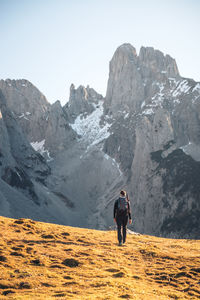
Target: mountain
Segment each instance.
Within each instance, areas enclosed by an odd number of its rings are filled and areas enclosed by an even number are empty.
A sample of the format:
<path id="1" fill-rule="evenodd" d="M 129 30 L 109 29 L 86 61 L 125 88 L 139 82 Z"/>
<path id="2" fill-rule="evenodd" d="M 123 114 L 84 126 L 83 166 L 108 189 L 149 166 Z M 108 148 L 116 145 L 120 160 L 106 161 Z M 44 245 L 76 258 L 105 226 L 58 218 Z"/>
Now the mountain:
<path id="1" fill-rule="evenodd" d="M 46 221 L 48 220 L 55 223 L 66 223 L 66 213 L 68 213 L 73 220 L 73 214 L 68 211 L 72 209 L 68 202 L 64 201 L 60 197 L 49 190 L 47 186 L 47 179 L 51 173 L 51 169 L 43 156 L 34 150 L 30 144 L 19 123 L 18 119 L 15 115 L 9 108 L 7 104 L 7 100 L 0 89 L 0 207 L 2 215 L 16 217 L 32 217 L 33 219 Z"/>
<path id="2" fill-rule="evenodd" d="M 168 55 L 164 56 L 161 52 L 150 48 L 141 48 L 138 57 L 135 50 L 130 44 L 124 44 L 117 49 L 110 63 L 110 73 L 105 104 L 105 110 L 115 118 L 111 128 L 112 134 L 105 142 L 104 151 L 117 159 L 121 167 L 128 176 L 128 187 L 135 217 L 135 230 L 151 234 L 170 236 L 187 236 L 198 237 L 199 225 L 198 219 L 200 211 L 199 186 L 197 178 L 199 171 L 199 156 L 200 152 L 199 143 L 200 84 L 191 79 L 182 78 L 179 74 L 175 60 Z"/>
<path id="3" fill-rule="evenodd" d="M 62 217 L 63 224 L 91 228 L 106 229 L 113 226 L 112 214 L 114 201 L 118 196 L 121 188 L 128 191 L 132 207 L 133 223 L 132 227 L 135 231 L 152 235 L 171 237 L 198 238 L 200 228 L 199 221 L 200 213 L 199 184 L 198 180 L 200 169 L 200 83 L 188 78 L 181 77 L 175 59 L 151 47 L 142 47 L 138 55 L 135 48 L 129 44 L 123 44 L 116 50 L 110 63 L 109 75 L 106 95 L 105 99 L 93 89 L 89 87 L 71 85 L 69 102 L 62 107 L 58 101 L 51 105 L 36 87 L 25 80 L 10 80 L 0 81 L 0 88 L 4 97 L 6 105 L 20 130 L 21 134 L 44 158 L 43 164 L 49 169 L 39 186 L 45 186 L 48 193 L 63 204 Z M 36 181 L 33 165 L 29 174 L 31 181 Z M 23 153 L 19 151 L 21 155 L 17 162 L 21 165 L 24 159 Z M 1 136 L 9 135 L 4 125 Z M 48 205 L 51 197 L 45 199 Z M 8 140 L 14 139 L 13 134 Z M 17 143 L 12 149 L 18 148 Z M 46 218 L 51 222 L 51 216 Z M 20 217 L 24 215 L 22 209 Z"/>
<path id="4" fill-rule="evenodd" d="M 14 115 L 21 127 L 24 133 L 34 148 L 42 153 L 48 159 L 58 151 L 69 147 L 69 144 L 75 140 L 76 136 L 68 123 L 66 114 L 65 113 L 61 106 L 60 101 L 55 102 L 52 106 L 45 97 L 33 84 L 26 80 L 8 80 L 0 80 L 0 88 L 6 100 L 7 105 Z"/>

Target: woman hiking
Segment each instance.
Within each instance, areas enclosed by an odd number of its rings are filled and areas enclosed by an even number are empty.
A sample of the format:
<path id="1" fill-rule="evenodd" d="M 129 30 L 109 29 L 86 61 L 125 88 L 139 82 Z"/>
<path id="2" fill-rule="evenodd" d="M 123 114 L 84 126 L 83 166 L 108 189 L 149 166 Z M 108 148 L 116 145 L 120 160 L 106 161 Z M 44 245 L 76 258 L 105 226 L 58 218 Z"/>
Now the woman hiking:
<path id="1" fill-rule="evenodd" d="M 132 222 L 130 206 L 130 203 L 126 191 L 122 190 L 120 193 L 120 197 L 115 201 L 114 208 L 114 221 L 115 221 L 117 225 L 118 235 L 119 246 L 120 246 L 125 243 L 126 239 L 127 226 L 128 220 L 129 218 L 129 224 L 133 223 Z"/>

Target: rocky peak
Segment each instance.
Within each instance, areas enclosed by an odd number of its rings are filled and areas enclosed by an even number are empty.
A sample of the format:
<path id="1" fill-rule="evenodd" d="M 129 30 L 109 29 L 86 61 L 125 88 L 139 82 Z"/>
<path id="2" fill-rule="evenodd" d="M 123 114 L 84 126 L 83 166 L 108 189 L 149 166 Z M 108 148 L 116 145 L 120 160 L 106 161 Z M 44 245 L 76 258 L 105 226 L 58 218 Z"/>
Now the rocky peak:
<path id="1" fill-rule="evenodd" d="M 70 91 L 70 95 L 69 102 L 64 106 L 64 110 L 65 110 L 68 116 L 69 121 L 72 122 L 75 120 L 78 115 L 83 114 L 89 114 L 93 112 L 95 108 L 95 104 L 96 104 L 101 100 L 103 99 L 102 95 L 99 94 L 93 89 L 88 86 L 85 89 L 85 87 L 81 85 L 76 89 L 74 84 L 71 84 Z"/>
<path id="2" fill-rule="evenodd" d="M 50 109 L 47 116 L 45 126 L 45 133 L 44 137 L 45 141 L 45 145 L 44 143 L 45 149 L 49 150 L 52 156 L 56 155 L 57 152 L 62 151 L 70 147 L 71 143 L 75 140 L 76 136 L 75 132 L 72 129 L 69 125 L 67 118 L 66 112 L 65 111 L 62 107 L 60 101 L 56 101 L 55 103 L 51 105 Z"/>
<path id="3" fill-rule="evenodd" d="M 27 138 L 34 148 L 41 153 L 44 157 L 49 158 L 54 155 L 56 151 L 61 150 L 65 147 L 69 147 L 71 141 L 75 139 L 75 134 L 67 121 L 67 116 L 60 104 L 60 101 L 56 101 L 54 104 L 50 105 L 45 97 L 33 84 L 26 80 L 12 80 L 8 79 L 0 81 L 0 88 L 2 91 L 7 106 L 12 112 Z"/>
<path id="4" fill-rule="evenodd" d="M 120 71 L 119 67 L 121 67 L 121 68 L 125 65 L 131 62 L 137 62 L 137 56 L 136 49 L 130 44 L 124 44 L 117 48 L 117 49 L 115 52 L 113 57 L 110 63 L 110 72 L 114 72 L 117 70 L 115 69 L 116 67 L 118 71 Z"/>
<path id="5" fill-rule="evenodd" d="M 180 76 L 179 73 L 177 65 L 175 59 L 168 55 L 165 56 L 161 51 L 157 50 L 156 50 L 152 47 L 141 47 L 139 55 L 139 61 L 140 65 L 149 69 L 154 73 L 158 73 L 165 74 L 169 77 L 175 77 Z"/>
<path id="6" fill-rule="evenodd" d="M 7 80 L 0 80 L 0 87 L 6 99 L 7 104 L 10 109 L 10 110 L 14 112 L 16 116 L 20 116 L 24 113 L 37 114 L 42 110 L 43 111 L 48 109 L 50 105 L 47 100 L 45 96 L 31 83 L 27 80 L 23 79 L 17 80 L 5 79 Z"/>
<path id="7" fill-rule="evenodd" d="M 141 102 L 144 97 L 144 88 L 141 74 L 138 69 L 138 57 L 135 48 L 129 44 L 124 44 L 116 50 L 112 59 L 110 62 L 109 78 L 107 88 L 106 98 L 105 105 L 105 112 L 109 112 L 115 115 L 122 110 L 130 110 L 128 109 L 137 110 L 139 107 Z"/>
<path id="8" fill-rule="evenodd" d="M 162 52 L 151 47 L 142 47 L 138 56 L 135 49 L 131 44 L 122 44 L 115 52 L 110 64 L 109 78 L 107 88 L 105 104 L 105 112 L 116 115 L 124 111 L 133 111 L 137 112 L 140 110 L 141 106 L 144 101 L 152 98 L 159 90 L 154 87 L 157 85 L 163 85 L 172 77 L 177 79 L 181 78 L 179 74 L 178 68 L 174 59 L 168 55 L 165 56 Z"/>

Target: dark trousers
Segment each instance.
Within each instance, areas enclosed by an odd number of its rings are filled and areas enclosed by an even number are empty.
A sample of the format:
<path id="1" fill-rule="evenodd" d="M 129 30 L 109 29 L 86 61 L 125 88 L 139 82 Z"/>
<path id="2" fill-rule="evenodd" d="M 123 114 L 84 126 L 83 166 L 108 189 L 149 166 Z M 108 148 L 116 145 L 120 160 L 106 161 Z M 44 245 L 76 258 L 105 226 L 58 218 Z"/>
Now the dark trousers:
<path id="1" fill-rule="evenodd" d="M 117 216 L 116 220 L 117 224 L 118 236 L 118 240 L 120 244 L 123 241 L 124 244 L 126 240 L 127 222 L 128 224 L 128 215 L 123 215 L 121 216 Z"/>

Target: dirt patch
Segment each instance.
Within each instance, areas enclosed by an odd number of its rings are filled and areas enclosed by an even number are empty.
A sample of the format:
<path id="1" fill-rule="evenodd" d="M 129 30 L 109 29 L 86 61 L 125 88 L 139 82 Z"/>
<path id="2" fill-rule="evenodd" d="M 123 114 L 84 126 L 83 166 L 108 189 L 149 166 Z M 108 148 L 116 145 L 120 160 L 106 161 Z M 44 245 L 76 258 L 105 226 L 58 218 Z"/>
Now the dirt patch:
<path id="1" fill-rule="evenodd" d="M 54 236 L 50 234 L 46 235 L 47 234 L 44 234 L 40 236 L 45 239 L 54 239 Z"/>
<path id="2" fill-rule="evenodd" d="M 40 260 L 41 259 L 33 259 L 35 260 L 31 260 L 31 263 L 36 266 L 42 266 L 43 265 Z"/>
<path id="3" fill-rule="evenodd" d="M 125 294 L 118 297 L 125 299 L 130 299 L 132 297 L 128 294 Z"/>
<path id="4" fill-rule="evenodd" d="M 21 282 L 19 286 L 19 289 L 30 289 L 33 287 L 27 282 Z"/>
<path id="5" fill-rule="evenodd" d="M 63 233 L 60 234 L 65 237 L 71 235 L 67 232 L 63 232 Z"/>
<path id="6" fill-rule="evenodd" d="M 80 262 L 72 258 L 69 259 L 65 259 L 62 263 L 63 264 L 66 266 L 73 268 L 74 267 L 78 267 L 80 263 L 78 263 Z"/>
<path id="7" fill-rule="evenodd" d="M 65 293 L 61 293 L 59 294 L 55 294 L 54 297 L 65 297 L 67 295 Z"/>
<path id="8" fill-rule="evenodd" d="M 65 276 L 62 278 L 69 280 L 73 279 L 72 278 L 71 276 Z"/>
<path id="9" fill-rule="evenodd" d="M 25 257 L 24 256 L 23 254 L 16 251 L 12 252 L 11 251 L 10 255 L 15 256 Z"/>
<path id="10" fill-rule="evenodd" d="M 6 262 L 7 260 L 8 259 L 4 256 L 0 255 L 0 262 Z"/>
<path id="11" fill-rule="evenodd" d="M 114 279 L 115 278 L 121 278 L 125 276 L 124 272 L 119 272 L 115 274 L 113 274 Z"/>
<path id="12" fill-rule="evenodd" d="M 15 292 L 11 290 L 7 290 L 3 292 L 2 295 L 7 296 L 8 294 L 15 293 Z"/>
<path id="13" fill-rule="evenodd" d="M 41 285 L 47 287 L 54 287 L 56 286 L 48 283 L 42 282 Z"/>
<path id="14" fill-rule="evenodd" d="M 14 220 L 14 224 L 24 224 L 25 223 L 25 219 L 19 219 L 15 221 Z"/>
<path id="15" fill-rule="evenodd" d="M 108 268 L 110 269 L 106 269 L 106 271 L 113 273 L 119 272 L 119 270 L 114 268 Z"/>

